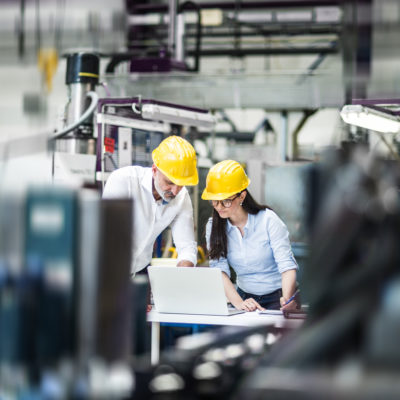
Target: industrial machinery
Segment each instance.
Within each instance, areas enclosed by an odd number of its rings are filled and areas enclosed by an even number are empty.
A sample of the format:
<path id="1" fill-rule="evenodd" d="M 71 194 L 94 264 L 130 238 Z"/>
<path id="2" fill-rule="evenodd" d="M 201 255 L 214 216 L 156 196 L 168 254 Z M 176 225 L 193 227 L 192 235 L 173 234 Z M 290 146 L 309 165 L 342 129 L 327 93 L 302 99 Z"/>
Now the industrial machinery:
<path id="1" fill-rule="evenodd" d="M 261 399 L 266 397 L 299 399 L 327 397 L 337 399 L 367 399 L 381 396 L 392 400 L 399 396 L 400 390 L 397 380 L 399 365 L 398 341 L 392 333 L 398 329 L 399 258 L 398 245 L 399 235 L 399 187 L 400 179 L 398 163 L 378 158 L 367 152 L 363 146 L 352 146 L 340 151 L 331 151 L 309 171 L 307 224 L 310 234 L 310 258 L 303 271 L 302 288 L 305 300 L 309 303 L 309 316 L 302 328 L 284 339 L 265 355 L 259 366 L 244 381 L 235 398 Z"/>
<path id="2" fill-rule="evenodd" d="M 104 173 L 109 173 L 118 168 L 133 164 L 147 166 L 151 165 L 151 153 L 167 134 L 173 133 L 176 127 L 184 125 L 211 129 L 215 123 L 215 119 L 207 110 L 146 99 L 140 96 L 133 98 L 99 98 L 95 90 L 99 77 L 99 55 L 91 53 L 74 53 L 67 56 L 66 82 L 68 86 L 69 97 L 65 113 L 65 127 L 50 138 L 54 142 L 53 175 L 55 182 L 64 183 L 74 181 L 79 184 L 90 184 L 94 185 L 96 181 L 104 183 L 107 177 Z"/>
<path id="3" fill-rule="evenodd" d="M 93 182 L 94 170 L 96 155 L 96 142 L 93 118 L 93 114 L 97 106 L 98 96 L 95 90 L 99 80 L 99 68 L 100 60 L 98 54 L 79 52 L 70 54 L 67 57 L 66 83 L 68 88 L 68 101 L 65 108 L 64 117 L 64 127 L 51 138 L 54 142 L 53 171 L 54 180 L 60 183 L 71 182 L 71 175 L 81 184 L 87 182 Z"/>
<path id="4" fill-rule="evenodd" d="M 1 268 L 0 297 L 0 358 L 1 362 L 0 387 L 1 396 L 32 396 L 64 398 L 99 398 L 121 397 L 132 390 L 132 374 L 128 359 L 130 354 L 135 354 L 136 339 L 140 334 L 136 329 L 140 324 L 132 325 L 132 318 L 145 321 L 145 304 L 139 298 L 144 297 L 140 287 L 130 281 L 132 204 L 129 200 L 101 200 L 92 192 L 79 193 L 74 189 L 51 187 L 30 189 L 24 197 L 17 201 L 4 195 L 0 203 L 0 224 L 3 228 L 9 212 L 5 209 L 11 200 L 14 204 L 14 210 L 25 216 L 20 226 L 9 226 L 9 234 L 19 246 L 10 247 L 2 243 L 0 250 Z M 92 377 L 102 373 L 127 376 L 127 384 L 118 388 L 96 381 Z M 19 262 L 15 262 L 16 253 L 21 255 Z M 140 296 L 135 295 L 139 290 Z"/>

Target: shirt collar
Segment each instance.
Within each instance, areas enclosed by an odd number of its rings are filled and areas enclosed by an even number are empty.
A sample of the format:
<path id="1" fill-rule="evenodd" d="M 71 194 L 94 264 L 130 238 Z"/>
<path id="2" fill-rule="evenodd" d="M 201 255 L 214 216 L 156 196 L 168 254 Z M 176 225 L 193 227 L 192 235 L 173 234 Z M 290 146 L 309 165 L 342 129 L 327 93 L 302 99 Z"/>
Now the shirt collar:
<path id="1" fill-rule="evenodd" d="M 252 214 L 248 213 L 248 217 L 245 227 L 244 225 L 244 230 L 247 231 L 249 229 L 250 225 L 250 220 L 252 220 Z M 231 220 L 227 219 L 227 225 L 228 231 L 229 231 L 235 227 L 230 221 Z"/>
<path id="2" fill-rule="evenodd" d="M 252 229 L 254 224 L 254 219 L 255 215 L 248 213 L 248 219 L 246 225 L 245 224 L 245 229 Z"/>
<path id="3" fill-rule="evenodd" d="M 153 178 L 152 169 L 150 168 L 145 168 L 145 172 L 141 180 L 141 184 L 144 189 L 148 192 L 150 193 L 152 199 L 156 204 L 161 206 L 162 205 L 169 204 L 162 199 L 158 200 L 154 199 L 153 192 Z"/>
<path id="4" fill-rule="evenodd" d="M 154 199 L 152 191 L 152 169 L 150 168 L 145 168 L 145 171 L 141 180 L 141 184 L 143 188 L 150 192 L 153 198 Z"/>

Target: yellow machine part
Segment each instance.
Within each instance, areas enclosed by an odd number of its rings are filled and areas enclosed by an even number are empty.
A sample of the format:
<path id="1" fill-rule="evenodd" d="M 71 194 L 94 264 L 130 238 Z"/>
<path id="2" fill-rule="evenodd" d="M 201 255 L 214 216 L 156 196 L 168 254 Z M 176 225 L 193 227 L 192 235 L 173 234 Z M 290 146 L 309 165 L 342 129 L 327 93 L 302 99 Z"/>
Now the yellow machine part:
<path id="1" fill-rule="evenodd" d="M 52 89 L 53 85 L 53 78 L 57 69 L 58 63 L 58 53 L 56 49 L 52 48 L 46 48 L 48 49 L 41 48 L 38 53 L 38 66 L 44 77 L 47 90 L 49 93 Z"/>
<path id="2" fill-rule="evenodd" d="M 206 259 L 204 251 L 202 247 L 200 246 L 197 247 L 198 253 L 197 265 L 198 264 L 200 264 L 206 261 Z M 172 258 L 177 258 L 178 255 L 175 247 L 171 247 L 168 249 L 169 255 Z"/>

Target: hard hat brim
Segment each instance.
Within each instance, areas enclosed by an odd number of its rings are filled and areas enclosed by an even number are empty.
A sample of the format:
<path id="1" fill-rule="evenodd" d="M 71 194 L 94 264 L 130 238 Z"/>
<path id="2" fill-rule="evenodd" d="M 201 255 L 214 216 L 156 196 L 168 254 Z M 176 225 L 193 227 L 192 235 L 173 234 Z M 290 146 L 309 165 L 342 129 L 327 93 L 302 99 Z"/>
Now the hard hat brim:
<path id="1" fill-rule="evenodd" d="M 198 175 L 197 169 L 196 167 L 195 172 L 192 176 L 186 177 L 182 177 L 178 178 L 162 170 L 161 168 L 157 167 L 159 171 L 167 177 L 170 181 L 176 185 L 181 186 L 193 186 L 197 185 L 199 180 Z"/>
<path id="2" fill-rule="evenodd" d="M 200 197 L 204 200 L 223 200 L 228 198 L 246 189 L 249 185 L 251 181 L 252 180 L 248 179 L 248 183 L 241 188 L 241 189 L 230 192 L 212 193 L 207 191 L 206 187 Z"/>

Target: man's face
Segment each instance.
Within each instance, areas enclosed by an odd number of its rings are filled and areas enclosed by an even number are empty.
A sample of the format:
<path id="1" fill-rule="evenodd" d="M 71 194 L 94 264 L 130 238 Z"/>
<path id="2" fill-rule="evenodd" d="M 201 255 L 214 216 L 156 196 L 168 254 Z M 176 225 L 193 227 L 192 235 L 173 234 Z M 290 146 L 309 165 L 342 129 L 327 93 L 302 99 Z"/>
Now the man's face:
<path id="1" fill-rule="evenodd" d="M 153 163 L 152 169 L 155 189 L 164 201 L 168 202 L 174 199 L 181 190 L 183 186 L 176 185 L 167 178 L 162 172 L 158 170 L 156 166 Z"/>

